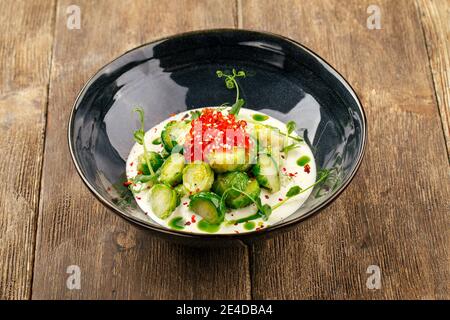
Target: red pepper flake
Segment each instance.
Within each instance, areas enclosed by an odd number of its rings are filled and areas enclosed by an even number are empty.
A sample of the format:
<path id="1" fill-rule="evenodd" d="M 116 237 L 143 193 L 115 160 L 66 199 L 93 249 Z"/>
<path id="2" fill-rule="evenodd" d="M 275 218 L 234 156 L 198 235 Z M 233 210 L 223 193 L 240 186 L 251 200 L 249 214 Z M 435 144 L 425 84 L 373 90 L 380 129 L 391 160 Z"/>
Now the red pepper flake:
<path id="1" fill-rule="evenodd" d="M 185 202 L 184 201 L 183 205 L 187 205 L 189 203 Z"/>
<path id="2" fill-rule="evenodd" d="M 137 171 L 137 175 L 138 173 L 139 175 L 143 173 L 142 171 Z"/>
<path id="3" fill-rule="evenodd" d="M 169 117 L 173 117 L 177 114 L 175 113 L 171 113 L 170 112 Z"/>
<path id="4" fill-rule="evenodd" d="M 132 162 L 131 161 L 130 166 L 133 166 L 134 162 Z"/>
<path id="5" fill-rule="evenodd" d="M 195 215 L 192 215 L 191 217 L 191 221 L 192 223 L 196 223 L 196 220 Z"/>
<path id="6" fill-rule="evenodd" d="M 131 185 L 133 183 L 130 181 L 126 181 L 122 184 L 126 187 L 127 187 Z"/>
<path id="7" fill-rule="evenodd" d="M 239 234 L 240 232 L 238 230 L 234 230 L 236 234 Z"/>
<path id="8" fill-rule="evenodd" d="M 141 197 L 137 196 L 136 198 L 137 200 L 141 200 Z"/>
<path id="9" fill-rule="evenodd" d="M 309 164 L 306 164 L 304 167 L 304 172 L 308 173 L 309 175 L 310 172 L 310 168 Z"/>
<path id="10" fill-rule="evenodd" d="M 285 172 L 286 172 L 286 168 L 284 167 L 281 169 Z"/>
<path id="11" fill-rule="evenodd" d="M 282 198 L 278 198 L 278 202 L 279 200 L 280 202 L 284 200 Z"/>
<path id="12" fill-rule="evenodd" d="M 188 226 L 192 224 L 191 223 L 190 221 L 187 221 L 184 225 Z"/>
<path id="13" fill-rule="evenodd" d="M 111 187 L 108 187 L 107 190 L 108 192 L 111 191 Z"/>
<path id="14" fill-rule="evenodd" d="M 239 225 L 238 224 L 237 221 L 234 225 L 235 226 Z"/>
<path id="15" fill-rule="evenodd" d="M 283 155 L 280 156 L 282 157 L 280 158 L 285 159 L 285 156 Z"/>
<path id="16" fill-rule="evenodd" d="M 293 173 L 288 173 L 288 176 L 291 177 L 295 177 L 295 174 Z"/>
<path id="17" fill-rule="evenodd" d="M 269 199 L 269 196 L 267 195 L 264 196 L 266 197 L 264 198 Z"/>

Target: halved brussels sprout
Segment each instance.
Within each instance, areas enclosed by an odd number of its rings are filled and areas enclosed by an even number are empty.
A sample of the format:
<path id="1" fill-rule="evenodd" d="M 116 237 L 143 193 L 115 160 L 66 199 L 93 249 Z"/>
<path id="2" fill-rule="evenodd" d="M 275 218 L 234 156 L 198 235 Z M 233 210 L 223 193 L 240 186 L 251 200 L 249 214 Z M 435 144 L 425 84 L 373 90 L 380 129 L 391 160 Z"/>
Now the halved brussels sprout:
<path id="1" fill-rule="evenodd" d="M 160 169 L 160 173 L 159 180 L 161 182 L 169 185 L 174 186 L 178 184 L 182 181 L 182 172 L 185 165 L 185 160 L 184 156 L 178 153 L 176 153 L 171 155 L 167 158 L 163 164 Z"/>
<path id="2" fill-rule="evenodd" d="M 255 200 L 260 194 L 260 189 L 258 183 L 255 179 L 250 179 L 246 173 L 240 172 L 232 172 L 219 175 L 213 185 L 213 191 L 222 196 L 226 192 L 225 198 L 225 202 L 228 207 L 236 209 L 245 207 L 251 204 L 253 202 L 248 197 L 238 190 L 243 191 Z M 235 187 L 237 190 L 230 188 Z"/>
<path id="3" fill-rule="evenodd" d="M 183 170 L 183 174 L 182 178 L 184 187 L 188 190 L 189 193 L 196 193 L 204 191 L 209 191 L 214 181 L 214 174 L 210 167 L 207 163 L 201 162 L 194 162 L 196 163 L 191 163 L 185 166 Z"/>
<path id="4" fill-rule="evenodd" d="M 162 219 L 169 217 L 179 204 L 180 202 L 178 195 L 175 190 L 164 184 L 157 184 L 152 187 L 149 194 L 152 211 L 156 214 L 155 215 Z"/>
<path id="5" fill-rule="evenodd" d="M 185 196 L 189 195 L 189 190 L 185 189 L 187 188 L 182 184 L 180 184 L 175 187 L 174 188 L 174 189 L 177 193 L 179 196 L 181 198 Z"/>
<path id="6" fill-rule="evenodd" d="M 153 151 L 149 151 L 148 153 L 147 151 L 147 157 L 153 170 L 153 172 L 155 172 L 160 168 L 163 163 L 163 159 L 162 159 L 161 155 Z M 151 173 L 149 169 L 145 159 L 144 154 L 143 154 L 138 157 L 138 162 L 137 169 L 141 174 L 146 175 L 150 175 Z"/>
<path id="7" fill-rule="evenodd" d="M 259 148 L 264 148 L 269 147 L 277 149 L 281 149 L 285 146 L 286 142 L 286 136 L 277 128 L 265 125 L 256 124 L 254 127 L 254 134 L 258 142 Z"/>
<path id="8" fill-rule="evenodd" d="M 189 196 L 191 200 L 189 204 L 189 208 L 197 214 L 201 216 L 205 221 L 211 224 L 217 224 L 221 223 L 224 219 L 225 213 L 225 209 L 221 202 L 221 197 L 214 193 L 210 192 L 202 192 Z"/>
<path id="9" fill-rule="evenodd" d="M 280 178 L 278 166 L 275 160 L 268 154 L 263 153 L 258 156 L 257 164 L 253 167 L 252 171 L 256 178 L 260 186 L 266 188 L 272 193 L 276 192 L 280 190 Z"/>
<path id="10" fill-rule="evenodd" d="M 178 151 L 182 151 L 182 147 L 188 134 L 191 127 L 190 122 L 184 121 L 172 121 L 167 123 L 164 129 L 161 133 L 161 140 L 166 151 L 171 152 L 175 146 L 180 146 Z"/>
<path id="11" fill-rule="evenodd" d="M 249 182 L 249 178 L 247 174 L 242 172 L 229 172 L 231 173 L 226 173 L 218 175 L 214 182 L 212 189 L 214 192 L 222 196 L 226 190 L 229 198 L 240 196 L 240 192 L 233 190 L 229 190 L 232 186 L 240 190 L 244 190 Z"/>
<path id="12" fill-rule="evenodd" d="M 255 200 L 260 197 L 260 190 L 261 192 L 258 182 L 254 179 L 250 179 L 245 189 L 244 188 L 245 195 L 244 193 L 240 193 L 238 197 L 230 198 L 227 196 L 225 201 L 227 205 L 231 208 L 236 209 L 243 208 L 253 203 L 253 202 L 248 196 Z"/>
<path id="13" fill-rule="evenodd" d="M 244 148 L 240 147 L 233 147 L 233 149 L 225 151 L 217 150 L 209 152 L 206 156 L 207 161 L 213 170 L 218 173 L 237 171 L 245 171 L 249 169 L 251 165 L 248 154 Z"/>

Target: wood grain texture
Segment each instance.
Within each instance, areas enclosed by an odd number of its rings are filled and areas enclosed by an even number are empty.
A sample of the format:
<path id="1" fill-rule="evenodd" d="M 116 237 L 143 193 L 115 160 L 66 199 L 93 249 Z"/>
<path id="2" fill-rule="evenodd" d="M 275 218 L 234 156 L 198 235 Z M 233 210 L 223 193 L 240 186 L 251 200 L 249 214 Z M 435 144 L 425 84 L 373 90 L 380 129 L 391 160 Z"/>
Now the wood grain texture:
<path id="1" fill-rule="evenodd" d="M 429 60 L 433 78 L 436 95 L 441 117 L 442 127 L 446 138 L 447 150 L 450 160 L 450 0 L 416 0 L 416 5 L 421 17 L 422 26 L 426 41 Z"/>
<path id="2" fill-rule="evenodd" d="M 33 299 L 54 298 L 83 299 L 105 298 L 109 299 L 150 298 L 160 299 L 195 298 L 224 299 L 249 298 L 250 291 L 248 256 L 246 248 L 226 250 L 187 248 L 158 240 L 145 231 L 137 229 L 108 211 L 91 195 L 78 176 L 72 163 L 66 141 L 67 122 L 72 103 L 85 81 L 100 67 L 122 53 L 136 46 L 167 35 L 197 29 L 234 26 L 235 7 L 232 2 L 219 0 L 147 1 L 76 1 L 81 10 L 81 30 L 70 30 L 66 29 L 66 8 L 72 1 L 59 1 L 57 14 L 54 57 L 52 67 L 43 177 L 42 202 L 38 226 L 37 250 L 33 288 Z M 71 265 L 78 265 L 81 270 L 81 290 L 70 290 L 66 289 L 67 269 Z"/>
<path id="3" fill-rule="evenodd" d="M 338 1 L 329 0 L 315 1 L 268 1 L 244 0 L 242 4 L 243 27 L 280 33 L 303 43 L 325 58 L 347 78 L 359 95 L 367 113 L 369 133 L 368 147 L 362 167 L 351 185 L 329 208 L 302 224 L 294 231 L 272 240 L 255 245 L 252 249 L 252 297 L 257 299 L 276 298 L 296 299 L 311 298 L 334 299 L 450 298 L 449 223 L 450 197 L 447 156 L 430 72 L 425 44 L 418 15 L 413 1 L 376 1 L 381 10 L 382 30 L 370 30 L 366 27 L 367 7 L 374 2 L 368 0 Z M 381 268 L 382 286 L 381 290 L 369 290 L 366 286 L 368 275 L 366 271 L 369 265 L 377 265 Z"/>
<path id="4" fill-rule="evenodd" d="M 45 112 L 47 101 L 47 86 L 49 75 L 50 57 L 52 42 L 54 5 L 53 1 L 8 1 L 0 1 L 0 24 L 2 31 L 0 35 L 0 177 L 0 189 L 0 299 L 26 299 L 30 296 L 38 206 L 45 124 Z"/>

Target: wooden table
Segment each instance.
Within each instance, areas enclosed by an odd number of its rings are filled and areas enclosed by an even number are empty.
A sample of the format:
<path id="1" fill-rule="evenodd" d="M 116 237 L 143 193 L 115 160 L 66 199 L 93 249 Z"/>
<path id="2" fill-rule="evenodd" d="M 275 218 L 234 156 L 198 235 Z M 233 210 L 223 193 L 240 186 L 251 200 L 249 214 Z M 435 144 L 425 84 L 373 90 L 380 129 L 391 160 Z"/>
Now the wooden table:
<path id="1" fill-rule="evenodd" d="M 57 0 L 1 0 L 0 5 L 0 179 L 0 297 L 6 299 L 150 298 L 163 299 L 193 298 L 228 299 L 343 299 L 450 298 L 450 209 L 449 156 L 450 84 L 450 0 L 347 0 L 291 0 L 200 0 L 108 0 Z M 321 55 L 342 73 L 359 94 L 368 116 L 369 132 L 368 148 L 361 169 L 348 189 L 328 209 L 299 225 L 295 230 L 271 240 L 241 249 L 195 249 L 164 242 L 131 225 L 107 210 L 92 196 L 76 173 L 69 154 L 66 138 L 68 116 L 77 93 L 88 78 L 100 67 L 127 50 L 158 38 L 186 31 L 220 27 L 254 29 L 279 33 L 301 42 Z M 366 286 L 369 265 L 379 266 L 381 273 L 381 289 L 370 289 Z M 67 267 L 77 265 L 81 272 L 81 289 L 69 290 Z M 74 12 L 67 9 L 73 3 L 81 9 L 81 29 L 68 29 L 67 20 Z M 374 13 L 370 4 L 377 4 L 381 15 L 381 29 L 368 29 L 367 20 Z"/>

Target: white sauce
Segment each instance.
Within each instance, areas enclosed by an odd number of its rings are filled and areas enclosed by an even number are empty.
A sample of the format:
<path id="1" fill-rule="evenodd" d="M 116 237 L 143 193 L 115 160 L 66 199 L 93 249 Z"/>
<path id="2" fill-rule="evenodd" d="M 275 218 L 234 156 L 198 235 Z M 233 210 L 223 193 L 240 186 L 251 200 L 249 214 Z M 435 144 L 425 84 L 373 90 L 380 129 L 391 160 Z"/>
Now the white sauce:
<path id="1" fill-rule="evenodd" d="M 290 151 L 285 159 L 279 157 L 279 163 L 281 179 L 281 190 L 275 193 L 271 194 L 265 189 L 261 189 L 261 200 L 263 204 L 275 205 L 280 199 L 284 199 L 287 191 L 293 186 L 297 185 L 304 189 L 314 184 L 316 177 L 316 167 L 314 158 L 310 149 L 306 143 L 301 142 L 300 147 Z M 189 201 L 189 197 L 183 197 L 180 204 L 170 217 L 164 220 L 159 218 L 153 213 L 149 199 L 149 189 L 134 194 L 135 199 L 140 208 L 155 221 L 169 229 L 168 223 L 174 218 L 180 216 L 186 221 L 192 221 L 192 216 L 195 216 L 195 222 L 189 225 L 185 225 L 183 231 L 195 233 L 206 233 L 198 228 L 197 225 L 202 218 L 188 208 Z M 270 225 L 276 224 L 286 218 L 300 208 L 312 191 L 312 188 L 294 197 L 278 208 L 274 210 L 266 222 L 261 219 L 251 220 L 255 223 L 256 228 L 260 227 L 264 228 Z M 148 151 L 162 152 L 162 145 L 155 145 L 151 143 L 158 138 L 167 122 L 175 120 L 179 122 L 188 111 L 173 116 L 164 121 L 147 131 L 145 135 L 145 143 Z M 137 167 L 139 155 L 143 154 L 143 146 L 136 143 L 131 150 L 126 165 L 126 174 L 129 179 L 137 176 Z M 226 213 L 225 220 L 233 220 L 250 216 L 256 212 L 256 207 L 252 205 L 247 207 Z M 222 234 L 252 232 L 257 229 L 246 230 L 243 223 L 236 225 L 228 225 L 225 221 L 216 233 Z M 252 120 L 252 115 L 257 114 L 264 114 L 249 109 L 241 108 L 238 118 L 248 121 L 247 132 L 251 134 L 253 125 L 256 121 Z M 267 120 L 259 123 L 279 128 L 282 132 L 286 131 L 284 123 L 269 116 Z M 310 174 L 306 173 L 303 168 L 297 164 L 297 160 L 302 156 L 307 156 L 311 159 L 309 163 L 310 169 Z M 294 142 L 292 139 L 290 143 Z"/>

